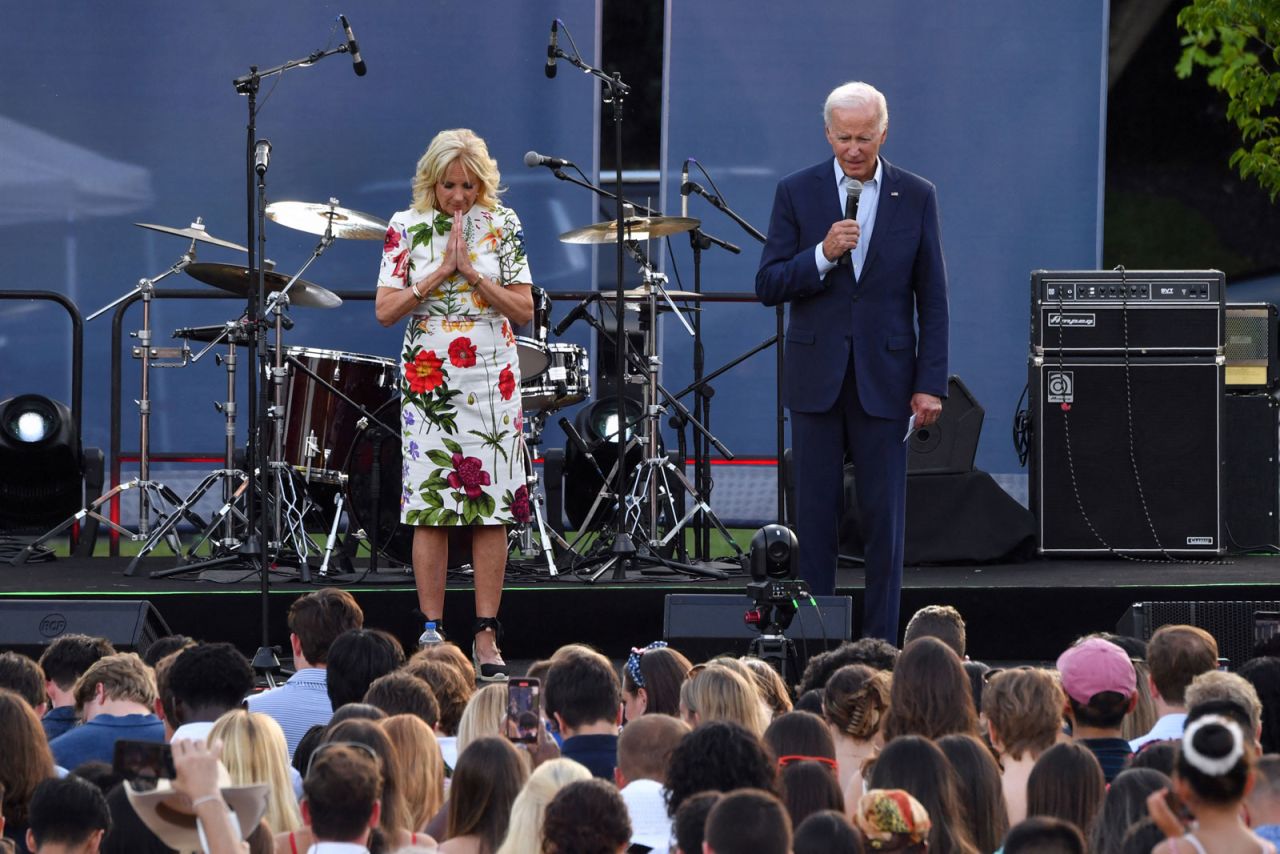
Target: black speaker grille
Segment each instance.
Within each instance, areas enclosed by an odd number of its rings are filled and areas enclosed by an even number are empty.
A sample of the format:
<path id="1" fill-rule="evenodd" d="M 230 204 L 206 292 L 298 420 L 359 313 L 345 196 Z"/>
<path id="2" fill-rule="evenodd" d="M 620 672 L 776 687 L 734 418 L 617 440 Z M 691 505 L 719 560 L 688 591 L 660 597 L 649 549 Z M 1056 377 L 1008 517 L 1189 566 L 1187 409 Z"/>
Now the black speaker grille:
<path id="1" fill-rule="evenodd" d="M 1131 619 L 1122 620 L 1121 624 L 1130 630 L 1137 629 L 1135 636 L 1148 641 L 1155 630 L 1165 625 L 1175 624 L 1196 626 L 1203 629 L 1215 638 L 1219 648 L 1219 655 L 1228 659 L 1233 670 L 1251 657 L 1254 644 L 1253 614 L 1258 611 L 1280 611 L 1280 601 L 1155 601 L 1135 603 L 1130 610 Z"/>

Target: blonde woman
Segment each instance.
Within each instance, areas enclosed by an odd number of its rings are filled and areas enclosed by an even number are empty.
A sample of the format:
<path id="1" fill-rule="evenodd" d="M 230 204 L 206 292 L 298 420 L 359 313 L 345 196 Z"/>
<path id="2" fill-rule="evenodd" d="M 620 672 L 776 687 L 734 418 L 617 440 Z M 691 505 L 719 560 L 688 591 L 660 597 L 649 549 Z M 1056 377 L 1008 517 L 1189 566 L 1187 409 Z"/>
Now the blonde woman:
<path id="1" fill-rule="evenodd" d="M 505 685 L 487 685 L 472 696 L 464 709 L 458 726 L 457 741 L 457 753 L 459 757 L 471 743 L 480 738 L 494 736 L 502 736 L 502 722 L 506 713 L 507 689 Z"/>
<path id="2" fill-rule="evenodd" d="M 510 821 L 504 841 L 496 854 L 541 854 L 542 827 L 546 806 L 560 790 L 571 783 L 592 778 L 591 772 L 584 766 L 570 759 L 558 758 L 542 763 L 530 776 L 513 803 Z"/>
<path id="3" fill-rule="evenodd" d="M 508 671 L 499 649 L 501 626 L 497 619 L 507 556 L 506 526 L 530 519 L 530 506 L 523 465 L 519 360 L 512 328 L 533 318 L 532 277 L 526 258 L 523 231 L 516 213 L 500 203 L 500 174 L 484 140 L 466 128 L 438 132 L 419 161 L 413 181 L 413 206 L 391 216 L 378 277 L 375 310 L 379 322 L 386 327 L 407 320 L 402 351 L 401 426 L 403 457 L 402 522 L 415 527 L 412 560 L 419 607 L 427 620 L 442 621 L 449 528 L 463 526 L 471 528 L 477 621 L 472 625 L 472 655 L 480 681 L 504 681 Z"/>
<path id="4" fill-rule="evenodd" d="M 736 668 L 713 662 L 694 672 L 681 690 L 681 716 L 692 728 L 709 721 L 726 720 L 739 724 L 757 737 L 762 737 L 767 725 L 759 694 L 750 675 L 743 677 Z M 738 668 L 746 669 L 740 664 L 735 662 Z"/>
<path id="5" fill-rule="evenodd" d="M 391 742 L 400 763 L 404 788 L 402 793 L 411 819 L 411 827 L 416 832 L 422 832 L 444 803 L 444 765 L 439 746 L 431 729 L 419 718 L 413 715 L 402 714 L 392 716 L 379 722 Z"/>
<path id="6" fill-rule="evenodd" d="M 884 745 L 880 729 L 882 719 L 889 703 L 892 677 L 887 673 L 858 663 L 840 667 L 829 679 L 824 692 L 823 713 L 835 742 L 840 785 L 848 804 L 856 804 L 863 793 L 862 767 Z"/>
<path id="7" fill-rule="evenodd" d="M 224 745 L 222 759 L 234 785 L 269 784 L 267 812 L 265 818 L 273 834 L 298 830 L 302 823 L 289 771 L 287 743 L 282 729 L 274 719 L 262 713 L 253 713 L 243 709 L 234 709 L 223 714 L 215 723 L 209 734 L 209 744 L 220 738 Z"/>

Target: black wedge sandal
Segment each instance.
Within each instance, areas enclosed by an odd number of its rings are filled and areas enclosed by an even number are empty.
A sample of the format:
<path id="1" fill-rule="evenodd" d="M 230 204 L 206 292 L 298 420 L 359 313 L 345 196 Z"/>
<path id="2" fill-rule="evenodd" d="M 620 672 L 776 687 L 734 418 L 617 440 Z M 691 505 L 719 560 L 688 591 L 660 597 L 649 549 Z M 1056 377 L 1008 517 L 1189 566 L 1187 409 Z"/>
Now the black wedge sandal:
<path id="1" fill-rule="evenodd" d="M 509 673 L 507 664 L 483 663 L 479 660 L 477 645 L 473 639 L 472 654 L 477 680 L 483 683 L 507 682 Z M 472 626 L 473 636 L 487 630 L 493 629 L 495 637 L 495 644 L 500 647 L 503 637 L 503 630 L 500 622 L 495 617 L 484 617 L 476 619 Z"/>

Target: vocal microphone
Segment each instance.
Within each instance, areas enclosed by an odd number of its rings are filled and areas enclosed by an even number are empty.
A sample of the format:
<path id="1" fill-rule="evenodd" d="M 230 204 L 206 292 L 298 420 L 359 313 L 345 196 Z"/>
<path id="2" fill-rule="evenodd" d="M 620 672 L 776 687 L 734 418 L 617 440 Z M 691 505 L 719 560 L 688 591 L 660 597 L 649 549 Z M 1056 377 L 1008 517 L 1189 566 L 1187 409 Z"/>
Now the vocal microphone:
<path id="1" fill-rule="evenodd" d="M 268 169 L 271 149 L 273 144 L 268 140 L 264 139 L 258 141 L 255 148 L 254 161 L 254 170 L 259 177 L 264 176 Z"/>
<path id="2" fill-rule="evenodd" d="M 851 178 L 847 184 L 846 191 L 845 219 L 856 220 L 860 196 L 863 188 L 862 182 L 856 179 Z M 843 263 L 852 264 L 851 254 L 852 250 L 848 250 L 843 257 Z"/>
<path id="3" fill-rule="evenodd" d="M 585 316 L 589 306 L 596 300 L 597 296 L 593 295 L 581 301 L 552 330 L 553 334 L 557 337 L 561 336 L 573 323 Z"/>
<path id="4" fill-rule="evenodd" d="M 528 167 L 546 166 L 550 168 L 557 169 L 568 167 L 576 168 L 575 164 L 568 160 L 542 155 L 534 151 L 528 151 L 524 156 L 524 164 Z"/>
<path id="5" fill-rule="evenodd" d="M 559 19 L 554 19 L 551 26 L 549 44 L 547 50 L 547 57 L 545 69 L 545 74 L 547 78 L 555 78 L 557 71 L 557 64 L 556 66 L 558 43 L 558 31 Z"/>
<path id="6" fill-rule="evenodd" d="M 681 174 L 681 194 L 682 198 L 681 207 L 681 217 L 688 218 L 688 208 L 689 182 L 688 178 L 689 174 L 689 165 L 692 158 L 687 158 L 683 164 Z"/>
<path id="7" fill-rule="evenodd" d="M 602 481 L 608 481 L 593 455 L 589 446 L 567 417 L 560 417 L 558 423 L 568 438 L 583 454 L 585 458 L 595 470 Z"/>
<path id="8" fill-rule="evenodd" d="M 353 59 L 353 66 L 356 76 L 364 76 L 367 72 L 367 67 L 360 54 L 358 45 L 353 33 L 352 29 L 344 15 L 339 15 L 339 19 L 342 25 L 347 41 L 347 48 Z"/>

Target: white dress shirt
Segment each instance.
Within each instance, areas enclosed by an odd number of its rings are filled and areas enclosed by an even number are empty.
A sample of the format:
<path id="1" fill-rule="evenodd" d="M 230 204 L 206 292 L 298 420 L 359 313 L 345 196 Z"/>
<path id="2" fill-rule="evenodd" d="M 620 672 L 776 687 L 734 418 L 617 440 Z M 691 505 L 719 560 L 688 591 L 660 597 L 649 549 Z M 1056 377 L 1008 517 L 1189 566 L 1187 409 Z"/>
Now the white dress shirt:
<path id="1" fill-rule="evenodd" d="M 855 280 L 860 278 L 874 226 L 883 174 L 883 161 L 877 157 L 876 169 L 872 178 L 863 183 L 856 219 L 861 230 L 858 246 L 851 251 Z M 841 212 L 845 209 L 847 197 L 847 178 L 840 166 L 839 161 L 833 158 L 834 179 L 837 184 Z M 826 260 L 821 241 L 815 248 L 815 258 L 820 278 L 824 278 L 839 263 Z"/>

